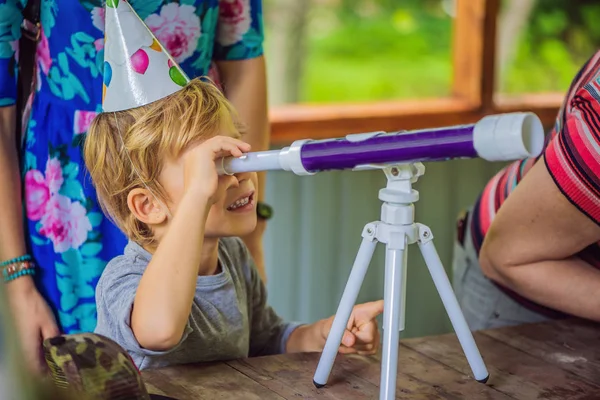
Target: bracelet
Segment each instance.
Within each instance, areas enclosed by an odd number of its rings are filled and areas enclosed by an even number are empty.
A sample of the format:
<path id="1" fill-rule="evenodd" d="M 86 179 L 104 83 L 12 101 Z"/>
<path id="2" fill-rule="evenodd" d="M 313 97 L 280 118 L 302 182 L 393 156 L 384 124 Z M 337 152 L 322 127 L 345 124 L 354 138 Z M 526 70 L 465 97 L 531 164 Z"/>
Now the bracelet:
<path id="1" fill-rule="evenodd" d="M 17 263 L 25 261 L 28 261 L 32 259 L 31 255 L 27 254 L 25 255 L 7 260 L 4 261 L 0 263 L 0 268 L 8 265 Z"/>
<path id="2" fill-rule="evenodd" d="M 24 260 L 26 261 L 14 262 L 5 267 L 2 272 L 4 283 L 7 283 L 18 278 L 22 276 L 35 274 L 35 264 L 29 260 Z"/>

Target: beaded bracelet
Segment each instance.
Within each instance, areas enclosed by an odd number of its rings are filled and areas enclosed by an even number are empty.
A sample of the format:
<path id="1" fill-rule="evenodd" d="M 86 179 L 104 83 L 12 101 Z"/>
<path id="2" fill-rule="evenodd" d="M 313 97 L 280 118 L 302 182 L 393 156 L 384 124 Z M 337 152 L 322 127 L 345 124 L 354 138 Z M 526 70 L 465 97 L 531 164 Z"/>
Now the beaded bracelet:
<path id="1" fill-rule="evenodd" d="M 31 255 L 27 254 L 22 256 L 7 260 L 4 261 L 0 263 L 0 268 L 8 265 L 17 263 L 25 261 L 31 260 Z"/>
<path id="2" fill-rule="evenodd" d="M 22 276 L 35 274 L 35 265 L 33 261 L 25 260 L 27 261 L 14 262 L 5 267 L 2 271 L 3 278 L 5 283 L 9 282 Z"/>

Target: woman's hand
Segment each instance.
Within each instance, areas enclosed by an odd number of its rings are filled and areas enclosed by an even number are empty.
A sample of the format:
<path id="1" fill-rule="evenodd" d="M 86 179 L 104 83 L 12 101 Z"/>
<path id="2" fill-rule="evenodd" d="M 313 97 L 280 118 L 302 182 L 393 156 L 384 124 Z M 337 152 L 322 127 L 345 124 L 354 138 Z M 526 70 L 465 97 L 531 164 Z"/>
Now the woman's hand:
<path id="1" fill-rule="evenodd" d="M 42 373 L 45 369 L 46 365 L 42 353 L 42 341 L 60 334 L 59 330 L 51 309 L 35 287 L 33 280 L 28 276 L 24 276 L 7 283 L 5 287 L 8 295 L 8 301 L 18 336 L 20 340 L 26 365 L 33 373 Z"/>

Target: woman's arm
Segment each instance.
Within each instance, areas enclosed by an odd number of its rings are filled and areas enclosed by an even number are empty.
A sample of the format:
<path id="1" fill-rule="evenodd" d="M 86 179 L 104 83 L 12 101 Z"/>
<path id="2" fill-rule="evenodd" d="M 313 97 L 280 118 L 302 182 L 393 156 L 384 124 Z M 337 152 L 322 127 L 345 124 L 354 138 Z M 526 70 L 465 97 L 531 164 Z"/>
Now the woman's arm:
<path id="1" fill-rule="evenodd" d="M 266 73 L 265 61 L 263 56 L 253 58 L 233 61 L 217 61 L 220 76 L 226 96 L 234 106 L 238 112 L 247 129 L 244 140 L 252 146 L 252 151 L 259 151 L 268 150 L 270 139 L 270 127 L 268 117 Z M 243 238 L 254 259 L 261 278 L 266 281 L 262 242 L 262 237 L 267 224 L 264 220 L 259 219 L 256 230 L 251 234 Z M 264 197 L 266 176 L 264 172 L 258 174 L 258 200 L 262 201 Z"/>
<path id="2" fill-rule="evenodd" d="M 600 321 L 600 271 L 575 256 L 578 252 L 600 240 L 600 227 L 580 211 L 559 191 L 542 158 L 527 174 L 499 210 L 485 239 L 480 254 L 480 264 L 485 275 L 491 279 L 529 299 L 548 307 L 581 317 Z"/>
<path id="3" fill-rule="evenodd" d="M 26 251 L 23 223 L 21 180 L 18 161 L 17 134 L 15 130 L 16 114 L 15 102 L 17 93 L 15 77 L 7 71 L 13 67 L 15 43 L 18 43 L 22 18 L 20 6 L 15 2 L 0 1 L 0 29 L 3 33 L 0 37 L 0 47 L 6 51 L 0 53 L 0 92 L 0 181 L 2 185 L 0 192 L 0 260 L 3 261 L 24 255 Z M 45 301 L 35 287 L 33 279 L 29 276 L 23 276 L 6 283 L 7 297 L 21 343 L 26 364 L 32 371 L 40 371 L 45 364 L 42 360 L 40 351 L 42 339 L 58 335 L 58 329 L 52 313 Z"/>
<path id="4" fill-rule="evenodd" d="M 0 52 L 0 103 L 0 181 L 2 185 L 0 192 L 0 262 L 24 255 L 26 250 L 22 217 L 21 179 L 19 170 L 16 128 L 16 109 L 15 105 L 17 96 L 16 77 L 8 71 L 13 68 L 15 60 L 15 48 L 20 36 L 20 25 L 23 19 L 21 7 L 16 3 L 4 0 L 0 0 L 0 29 L 3 33 L 0 37 L 0 48 L 6 51 Z M 29 276 L 18 278 L 8 286 L 11 291 L 18 287 L 31 286 L 33 281 Z"/>
<path id="5" fill-rule="evenodd" d="M 15 106 L 0 107 L 0 181 L 3 185 L 0 195 L 0 261 L 8 260 L 26 254 L 22 214 L 21 182 L 18 163 L 17 144 L 17 138 L 15 130 Z M 30 370 L 38 372 L 44 367 L 40 355 L 42 340 L 57 335 L 59 331 L 53 316 L 48 306 L 37 290 L 31 276 L 22 276 L 6 284 L 6 290 L 10 306 L 21 341 L 25 360 Z"/>
<path id="6" fill-rule="evenodd" d="M 18 164 L 17 143 L 15 120 L 15 106 L 0 107 L 0 182 L 3 182 L 3 188 L 0 192 L 0 209 L 2 213 L 0 220 L 0 259 L 5 261 L 25 254 L 25 249 L 21 203 L 21 182 Z M 27 279 L 16 279 L 23 282 L 32 280 L 28 276 Z"/>

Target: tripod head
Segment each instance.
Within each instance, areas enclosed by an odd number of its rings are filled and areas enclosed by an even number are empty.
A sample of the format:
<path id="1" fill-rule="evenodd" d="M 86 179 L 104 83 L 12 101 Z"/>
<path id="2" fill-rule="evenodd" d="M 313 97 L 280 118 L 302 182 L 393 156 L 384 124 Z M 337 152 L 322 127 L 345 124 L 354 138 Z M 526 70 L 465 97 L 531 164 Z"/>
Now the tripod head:
<path id="1" fill-rule="evenodd" d="M 368 170 L 379 169 L 383 171 L 387 179 L 386 187 L 380 190 L 378 197 L 383 203 L 381 209 L 381 220 L 384 224 L 393 225 L 401 225 L 406 227 L 408 236 L 412 238 L 416 237 L 417 231 L 414 221 L 414 203 L 419 200 L 419 195 L 418 191 L 412 188 L 412 184 L 416 183 L 420 177 L 424 175 L 425 171 L 425 166 L 420 162 L 397 164 L 371 164 L 358 166 L 356 169 L 361 170 Z"/>
<path id="2" fill-rule="evenodd" d="M 418 191 L 412 189 L 412 184 L 416 183 L 420 177 L 424 175 L 425 171 L 425 166 L 420 162 L 413 162 L 415 163 L 380 165 L 372 164 L 358 167 L 358 169 L 382 169 L 387 179 L 386 187 L 379 191 L 379 199 L 384 202 L 402 204 L 408 204 L 418 201 L 419 197 Z"/>

